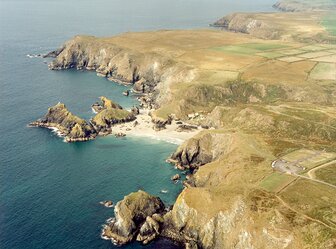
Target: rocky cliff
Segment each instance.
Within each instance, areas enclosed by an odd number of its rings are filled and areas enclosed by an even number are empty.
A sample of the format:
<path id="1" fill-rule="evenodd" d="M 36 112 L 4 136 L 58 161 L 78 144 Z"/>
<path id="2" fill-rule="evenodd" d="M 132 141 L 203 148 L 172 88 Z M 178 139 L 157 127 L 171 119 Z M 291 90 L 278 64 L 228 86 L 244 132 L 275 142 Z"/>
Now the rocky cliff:
<path id="1" fill-rule="evenodd" d="M 135 239 L 141 241 L 145 244 L 154 239 L 159 233 L 159 224 L 161 215 L 164 211 L 164 205 L 161 200 L 157 197 L 152 196 L 147 193 L 139 190 L 138 192 L 132 193 L 127 196 L 121 201 L 116 204 L 114 212 L 115 216 L 112 221 L 105 225 L 101 235 L 105 239 L 111 240 L 114 244 L 122 245 Z"/>
<path id="2" fill-rule="evenodd" d="M 48 111 L 44 117 L 30 124 L 32 126 L 42 127 L 49 128 L 57 128 L 60 134 L 65 137 L 65 141 L 70 142 L 85 141 L 93 139 L 97 136 L 97 133 L 93 126 L 84 120 L 72 114 L 66 107 L 63 103 L 59 103 L 54 106 L 49 108 Z"/>

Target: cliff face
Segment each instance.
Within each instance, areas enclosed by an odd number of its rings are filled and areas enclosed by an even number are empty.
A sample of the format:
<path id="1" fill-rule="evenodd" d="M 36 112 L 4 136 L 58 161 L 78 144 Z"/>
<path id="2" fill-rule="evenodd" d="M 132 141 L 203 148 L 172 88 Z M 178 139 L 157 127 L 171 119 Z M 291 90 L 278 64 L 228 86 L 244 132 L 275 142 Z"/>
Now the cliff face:
<path id="1" fill-rule="evenodd" d="M 157 83 L 171 79 L 171 72 L 179 73 L 184 68 L 177 67 L 173 61 L 168 58 L 154 52 L 150 53 L 142 53 L 129 48 L 114 44 L 113 42 L 107 42 L 102 39 L 100 40 L 94 37 L 81 36 L 77 36 L 72 40 L 68 41 L 63 48 L 54 61 L 49 64 L 49 69 L 56 70 L 72 68 L 91 70 L 95 70 L 99 76 L 107 77 L 109 80 L 127 84 L 133 84 L 136 91 L 143 92 L 151 92 L 156 87 Z"/>
<path id="2" fill-rule="evenodd" d="M 76 116 L 69 112 L 65 105 L 59 102 L 58 104 L 48 109 L 47 114 L 42 118 L 30 124 L 30 125 L 34 126 L 50 128 L 57 128 L 61 134 L 61 135 L 65 137 L 65 141 L 69 142 L 84 141 L 94 139 L 97 135 L 96 131 L 89 123 L 82 119 Z"/>

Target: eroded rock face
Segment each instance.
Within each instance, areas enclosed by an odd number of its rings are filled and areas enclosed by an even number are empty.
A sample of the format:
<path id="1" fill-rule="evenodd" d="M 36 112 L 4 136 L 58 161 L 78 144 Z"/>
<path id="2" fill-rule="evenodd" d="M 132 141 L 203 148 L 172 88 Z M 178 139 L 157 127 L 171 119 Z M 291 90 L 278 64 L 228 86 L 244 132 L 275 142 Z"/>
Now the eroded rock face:
<path id="1" fill-rule="evenodd" d="M 47 114 L 42 118 L 30 124 L 32 126 L 50 128 L 56 128 L 60 134 L 65 137 L 65 141 L 70 142 L 85 141 L 96 138 L 97 134 L 96 130 L 86 121 L 72 114 L 66 107 L 63 103 L 59 103 L 54 106 L 49 108 Z"/>
<path id="2" fill-rule="evenodd" d="M 104 228 L 102 234 L 103 238 L 111 239 L 115 244 L 122 245 L 136 238 L 140 241 L 147 243 L 156 237 L 159 233 L 159 222 L 153 218 L 157 214 L 164 212 L 164 205 L 160 198 L 152 196 L 143 191 L 139 190 L 138 192 L 132 193 L 116 204 L 115 211 L 115 218 L 108 224 Z"/>

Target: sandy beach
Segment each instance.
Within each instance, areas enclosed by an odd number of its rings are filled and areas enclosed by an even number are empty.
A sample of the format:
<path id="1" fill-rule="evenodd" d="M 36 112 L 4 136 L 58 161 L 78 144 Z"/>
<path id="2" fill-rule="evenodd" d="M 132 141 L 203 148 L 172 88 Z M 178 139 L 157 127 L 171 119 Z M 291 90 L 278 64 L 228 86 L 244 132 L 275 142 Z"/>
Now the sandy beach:
<path id="1" fill-rule="evenodd" d="M 202 130 L 201 126 L 197 129 L 189 131 L 181 131 L 183 132 L 176 131 L 179 125 L 173 120 L 171 125 L 166 125 L 166 129 L 161 130 L 156 132 L 153 128 L 153 124 L 151 118 L 149 114 L 149 110 L 144 109 L 140 109 L 140 113 L 135 121 L 127 123 L 119 124 L 112 127 L 112 135 L 115 135 L 119 133 L 123 133 L 127 136 L 134 136 L 147 137 L 158 140 L 161 140 L 175 144 L 182 144 L 186 140 L 194 136 Z M 182 124 L 187 124 L 186 122 Z"/>

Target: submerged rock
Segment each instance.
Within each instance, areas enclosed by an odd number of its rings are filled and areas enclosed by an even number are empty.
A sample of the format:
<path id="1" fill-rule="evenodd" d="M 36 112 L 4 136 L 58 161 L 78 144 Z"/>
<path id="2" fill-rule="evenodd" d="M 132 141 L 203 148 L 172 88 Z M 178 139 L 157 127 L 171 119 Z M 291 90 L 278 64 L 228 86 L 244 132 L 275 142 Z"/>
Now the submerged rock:
<path id="1" fill-rule="evenodd" d="M 140 190 L 130 194 L 121 201 L 117 203 L 114 210 L 115 214 L 115 218 L 108 224 L 104 228 L 102 232 L 102 237 L 112 240 L 115 244 L 122 245 L 133 240 L 135 238 L 146 243 L 155 238 L 159 232 L 159 223 L 152 218 L 153 215 L 159 213 L 163 213 L 165 208 L 163 203 L 160 198 L 150 195 L 143 191 Z"/>
<path id="2" fill-rule="evenodd" d="M 97 136 L 97 133 L 93 126 L 86 121 L 72 114 L 66 107 L 63 103 L 59 103 L 54 106 L 49 108 L 47 114 L 42 118 L 29 124 L 32 126 L 48 128 L 56 128 L 59 134 L 60 135 L 65 137 L 65 141 L 70 142 L 85 141 L 93 139 Z"/>
<path id="3" fill-rule="evenodd" d="M 114 205 L 112 201 L 101 201 L 100 204 L 108 208 L 112 208 Z"/>
<path id="4" fill-rule="evenodd" d="M 175 174 L 175 175 L 171 177 L 172 182 L 173 181 L 176 181 L 180 179 L 181 178 L 179 174 Z"/>

